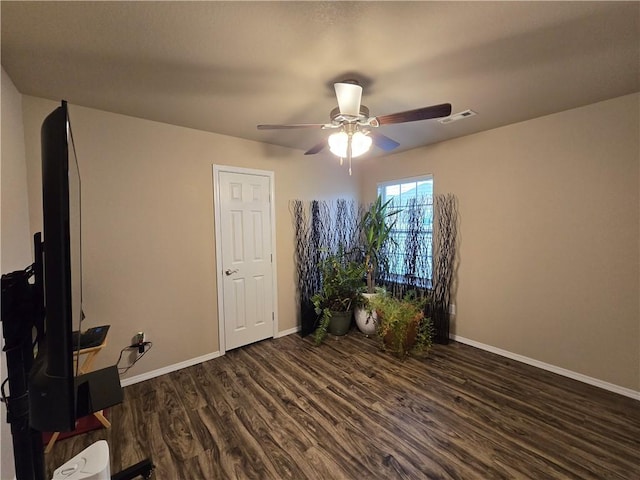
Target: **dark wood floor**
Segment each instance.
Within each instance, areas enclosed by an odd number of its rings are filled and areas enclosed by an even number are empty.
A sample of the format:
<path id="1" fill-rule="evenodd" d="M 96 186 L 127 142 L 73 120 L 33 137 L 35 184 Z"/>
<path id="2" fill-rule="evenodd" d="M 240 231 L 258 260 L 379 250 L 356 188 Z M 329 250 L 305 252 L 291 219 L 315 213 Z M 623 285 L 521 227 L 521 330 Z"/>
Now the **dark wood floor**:
<path id="1" fill-rule="evenodd" d="M 640 479 L 640 402 L 458 343 L 435 347 L 427 358 L 401 360 L 379 351 L 375 342 L 352 330 L 346 337 L 331 338 L 319 349 L 296 335 L 270 340 L 232 351 L 220 358 L 125 388 L 125 402 L 112 410 L 113 427 L 59 441 L 46 461 L 50 470 L 98 439 L 106 439 L 110 446 L 113 473 L 150 455 L 157 467 L 155 479 L 491 479 Z"/>

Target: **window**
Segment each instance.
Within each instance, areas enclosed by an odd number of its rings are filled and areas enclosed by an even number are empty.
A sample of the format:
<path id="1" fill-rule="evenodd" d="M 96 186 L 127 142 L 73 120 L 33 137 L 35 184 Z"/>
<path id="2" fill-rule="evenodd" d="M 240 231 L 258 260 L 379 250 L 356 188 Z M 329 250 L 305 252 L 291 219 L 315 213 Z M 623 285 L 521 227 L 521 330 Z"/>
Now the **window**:
<path id="1" fill-rule="evenodd" d="M 432 275 L 432 244 L 433 222 L 433 178 L 428 176 L 418 178 L 406 179 L 393 182 L 389 182 L 378 185 L 378 195 L 382 197 L 383 202 L 391 200 L 390 206 L 394 210 L 399 210 L 398 214 L 392 217 L 396 221 L 391 234 L 394 241 L 390 242 L 388 255 L 389 263 L 385 276 L 385 280 L 421 287 L 430 287 Z"/>

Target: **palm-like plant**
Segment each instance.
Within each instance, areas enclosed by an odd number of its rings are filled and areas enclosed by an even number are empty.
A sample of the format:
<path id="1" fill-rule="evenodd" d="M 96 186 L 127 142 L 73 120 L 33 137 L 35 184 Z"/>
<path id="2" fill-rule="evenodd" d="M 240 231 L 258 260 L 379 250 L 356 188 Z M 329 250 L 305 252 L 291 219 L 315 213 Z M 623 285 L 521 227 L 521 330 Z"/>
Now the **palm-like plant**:
<path id="1" fill-rule="evenodd" d="M 391 233 L 395 225 L 396 221 L 393 217 L 401 211 L 399 210 L 391 210 L 390 205 L 392 198 L 383 203 L 381 196 L 378 196 L 375 202 L 371 204 L 369 209 L 363 216 L 361 225 L 364 262 L 366 269 L 367 293 L 375 293 L 375 280 L 378 267 L 383 260 L 381 254 L 387 241 L 394 241 Z"/>

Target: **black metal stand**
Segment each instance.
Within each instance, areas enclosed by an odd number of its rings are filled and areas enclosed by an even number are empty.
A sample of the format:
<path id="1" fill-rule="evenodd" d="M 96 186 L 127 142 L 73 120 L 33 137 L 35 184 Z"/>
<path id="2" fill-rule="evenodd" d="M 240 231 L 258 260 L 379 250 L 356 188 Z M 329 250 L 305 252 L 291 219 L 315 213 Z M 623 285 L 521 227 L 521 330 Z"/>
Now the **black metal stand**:
<path id="1" fill-rule="evenodd" d="M 5 397 L 3 384 L 2 394 L 7 408 L 7 421 L 11 426 L 17 480 L 45 480 L 44 451 L 41 432 L 31 429 L 29 423 L 28 384 L 28 377 L 33 361 L 32 329 L 36 321 L 35 314 L 34 287 L 27 282 L 33 274 L 33 265 L 24 270 L 2 275 L 2 326 L 7 362 L 8 382 L 11 396 Z"/>

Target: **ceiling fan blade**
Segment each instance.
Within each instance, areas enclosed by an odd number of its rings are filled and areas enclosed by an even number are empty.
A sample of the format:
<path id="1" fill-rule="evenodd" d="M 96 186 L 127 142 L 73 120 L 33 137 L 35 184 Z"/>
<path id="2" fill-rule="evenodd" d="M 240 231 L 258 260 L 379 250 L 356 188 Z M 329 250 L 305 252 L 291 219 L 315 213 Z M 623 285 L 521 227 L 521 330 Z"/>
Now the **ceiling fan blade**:
<path id="1" fill-rule="evenodd" d="M 325 140 L 324 140 L 311 148 L 304 153 L 306 155 L 311 155 L 316 154 L 323 150 L 327 145 L 327 141 Z"/>
<path id="2" fill-rule="evenodd" d="M 443 104 L 437 105 L 386 115 L 375 117 L 380 125 L 403 123 L 423 120 L 435 118 L 446 117 L 451 114 L 451 104 L 447 103 Z"/>
<path id="3" fill-rule="evenodd" d="M 375 145 L 383 150 L 388 152 L 397 148 L 400 144 L 396 141 L 382 134 L 375 132 L 368 132 L 372 139 Z"/>
<path id="4" fill-rule="evenodd" d="M 334 86 L 338 103 L 340 113 L 347 116 L 358 117 L 360 114 L 360 108 L 362 92 L 362 87 L 359 85 L 351 83 L 335 83 Z"/>
<path id="5" fill-rule="evenodd" d="M 311 129 L 321 129 L 326 127 L 325 124 L 285 124 L 281 125 L 275 124 L 276 125 L 270 124 L 260 124 L 262 125 L 257 125 L 257 129 L 262 130 L 292 129 L 308 128 Z"/>

